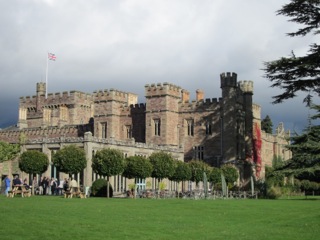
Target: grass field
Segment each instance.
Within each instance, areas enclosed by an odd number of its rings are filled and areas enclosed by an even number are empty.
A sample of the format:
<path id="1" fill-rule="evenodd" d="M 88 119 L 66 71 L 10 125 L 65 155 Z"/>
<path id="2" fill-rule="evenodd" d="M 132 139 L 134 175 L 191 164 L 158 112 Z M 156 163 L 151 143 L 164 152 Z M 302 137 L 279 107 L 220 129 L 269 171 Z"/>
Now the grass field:
<path id="1" fill-rule="evenodd" d="M 83 199 L 75 198 L 71 199 L 49 196 L 36 196 L 28 198 L 15 197 L 10 199 L 0 195 L 0 240 L 15 239 L 52 239 L 56 240 L 63 239 L 182 239 L 279 239 L 309 239 L 320 239 L 320 199 L 270 200 L 193 200 L 171 199 L 167 200 L 153 199 L 116 199 L 94 198 Z"/>

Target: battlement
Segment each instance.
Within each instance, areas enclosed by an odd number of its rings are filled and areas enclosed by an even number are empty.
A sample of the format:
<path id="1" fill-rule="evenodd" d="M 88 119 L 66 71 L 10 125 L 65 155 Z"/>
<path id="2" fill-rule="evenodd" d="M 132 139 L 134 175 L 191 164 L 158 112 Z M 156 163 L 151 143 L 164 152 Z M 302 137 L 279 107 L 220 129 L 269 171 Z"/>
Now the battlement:
<path id="1" fill-rule="evenodd" d="M 222 73 L 220 74 L 220 78 L 221 88 L 226 87 L 236 87 L 237 85 L 237 74 L 233 72 L 234 73 L 227 72 L 226 73 Z"/>
<path id="2" fill-rule="evenodd" d="M 148 97 L 153 97 L 169 95 L 172 96 L 179 98 L 181 98 L 181 87 L 166 82 L 162 84 L 160 83 L 154 84 L 148 85 L 150 84 L 145 85 L 145 96 Z"/>
<path id="3" fill-rule="evenodd" d="M 61 102 L 62 103 L 66 102 L 83 101 L 90 101 L 92 100 L 92 96 L 93 95 L 82 92 L 73 90 L 69 92 L 67 91 L 56 93 L 48 93 L 47 98 L 45 98 L 45 95 L 40 95 L 40 101 L 45 105 L 53 102 L 57 103 Z M 37 98 L 37 96 L 28 96 L 24 97 L 20 97 L 20 104 L 36 104 Z"/>
<path id="4" fill-rule="evenodd" d="M 139 104 L 131 104 L 130 106 L 124 105 L 121 107 L 122 112 L 123 111 L 131 111 L 129 110 L 138 111 L 145 111 L 146 109 L 146 104 L 142 103 Z"/>
<path id="5" fill-rule="evenodd" d="M 239 81 L 238 85 L 239 87 L 242 91 L 242 92 L 247 93 L 251 93 L 252 95 L 253 91 L 253 81 Z"/>
<path id="6" fill-rule="evenodd" d="M 95 102 L 104 101 L 112 101 L 110 100 L 117 101 L 127 103 L 132 101 L 132 100 L 129 99 L 133 99 L 133 101 L 136 101 L 134 99 L 137 99 L 137 95 L 136 94 L 120 91 L 112 88 L 109 90 L 106 89 L 102 90 L 94 91 L 93 94 L 94 100 Z"/>
<path id="7" fill-rule="evenodd" d="M 219 101 L 221 101 L 221 98 L 215 98 L 209 99 L 211 98 L 207 98 L 204 100 L 198 100 L 200 101 L 193 100 L 190 102 L 184 102 L 180 101 L 179 104 L 179 110 L 182 111 L 191 111 L 195 109 L 195 108 L 199 108 L 206 109 L 211 108 L 209 109 L 219 106 Z"/>

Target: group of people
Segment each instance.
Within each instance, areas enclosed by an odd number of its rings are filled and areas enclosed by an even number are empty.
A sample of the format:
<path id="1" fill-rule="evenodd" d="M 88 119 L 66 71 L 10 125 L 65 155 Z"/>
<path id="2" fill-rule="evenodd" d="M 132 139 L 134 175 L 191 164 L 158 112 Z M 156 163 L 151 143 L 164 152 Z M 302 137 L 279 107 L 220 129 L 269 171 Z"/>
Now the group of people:
<path id="1" fill-rule="evenodd" d="M 68 179 L 66 178 L 62 180 L 59 180 L 55 178 L 43 177 L 41 177 L 38 182 L 36 177 L 35 176 L 29 186 L 28 181 L 26 177 L 22 182 L 22 178 L 21 180 L 18 175 L 16 175 L 13 180 L 11 186 L 11 180 L 9 176 L 8 176 L 4 179 L 5 191 L 5 195 L 8 196 L 8 192 L 10 191 L 11 187 L 24 185 L 27 190 L 31 188 L 31 186 L 33 186 L 35 191 L 34 192 L 35 194 L 42 195 L 62 195 L 63 191 L 67 191 L 69 189 L 78 188 L 78 184 L 76 180 L 72 178 Z"/>
<path id="2" fill-rule="evenodd" d="M 22 179 L 19 178 L 18 175 L 16 175 L 13 180 L 12 183 L 12 187 L 18 187 L 23 185 L 24 187 L 25 185 L 25 189 L 28 190 L 30 189 L 30 184 L 29 186 L 28 182 L 26 177 L 22 182 Z M 4 178 L 5 190 L 5 195 L 8 196 L 8 194 L 11 188 L 11 180 L 9 176 L 6 176 L 5 180 Z"/>
<path id="3" fill-rule="evenodd" d="M 68 179 L 66 178 L 59 180 L 55 178 L 41 177 L 38 182 L 37 186 L 34 188 L 37 189 L 37 193 L 40 195 L 62 195 L 63 191 L 65 191 L 69 189 L 71 187 L 78 187 L 78 184 L 76 180 L 72 178 Z"/>

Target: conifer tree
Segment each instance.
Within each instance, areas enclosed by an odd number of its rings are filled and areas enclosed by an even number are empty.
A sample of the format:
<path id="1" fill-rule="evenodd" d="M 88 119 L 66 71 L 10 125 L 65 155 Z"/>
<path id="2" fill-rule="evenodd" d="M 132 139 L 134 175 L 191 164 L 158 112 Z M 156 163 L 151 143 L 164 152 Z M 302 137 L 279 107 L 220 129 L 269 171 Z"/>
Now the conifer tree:
<path id="1" fill-rule="evenodd" d="M 273 128 L 273 124 L 268 114 L 261 122 L 261 129 L 267 133 L 272 134 Z"/>
<path id="2" fill-rule="evenodd" d="M 286 162 L 284 166 L 278 169 L 279 170 L 284 172 L 288 175 L 292 174 L 298 178 L 303 179 L 308 179 L 314 181 L 320 181 L 320 125 L 310 125 L 302 134 L 298 135 L 292 137 L 292 143 L 288 147 L 292 152 L 292 159 Z M 318 114 L 315 115 L 311 118 L 316 119 L 320 117 L 320 106 L 313 106 L 310 108 L 317 110 Z"/>
<path id="3" fill-rule="evenodd" d="M 309 52 L 304 56 L 296 56 L 293 51 L 289 57 L 283 57 L 277 60 L 264 63 L 265 67 L 265 77 L 271 81 L 272 83 L 271 87 L 278 87 L 284 91 L 280 94 L 273 97 L 273 103 L 280 103 L 288 99 L 295 97 L 299 91 L 305 92 L 306 96 L 304 100 L 309 107 L 313 95 L 320 96 L 320 46 L 316 43 L 314 43 L 309 46 Z M 289 17 L 291 22 L 295 22 L 303 26 L 296 31 L 297 32 L 288 33 L 287 36 L 294 37 L 305 36 L 308 34 L 312 34 L 316 35 L 320 34 L 319 26 L 320 26 L 320 0 L 291 0 L 290 3 L 284 5 L 281 9 L 277 11 L 277 15 L 283 15 Z"/>

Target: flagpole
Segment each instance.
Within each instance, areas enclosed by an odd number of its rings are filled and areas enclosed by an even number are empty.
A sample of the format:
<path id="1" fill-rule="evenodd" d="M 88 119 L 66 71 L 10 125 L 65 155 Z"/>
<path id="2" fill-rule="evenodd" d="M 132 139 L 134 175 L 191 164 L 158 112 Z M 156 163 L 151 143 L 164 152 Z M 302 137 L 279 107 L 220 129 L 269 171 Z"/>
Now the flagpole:
<path id="1" fill-rule="evenodd" d="M 48 61 L 49 59 L 48 54 L 47 52 L 47 56 L 46 60 L 47 58 L 46 63 L 46 91 L 45 98 L 47 98 L 47 94 L 48 84 Z"/>

